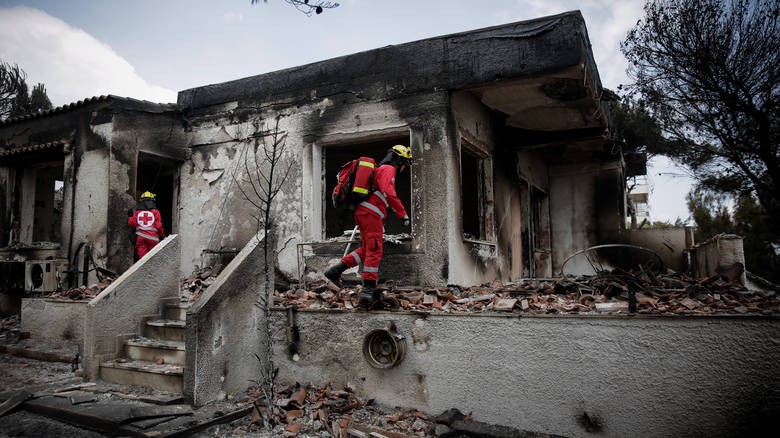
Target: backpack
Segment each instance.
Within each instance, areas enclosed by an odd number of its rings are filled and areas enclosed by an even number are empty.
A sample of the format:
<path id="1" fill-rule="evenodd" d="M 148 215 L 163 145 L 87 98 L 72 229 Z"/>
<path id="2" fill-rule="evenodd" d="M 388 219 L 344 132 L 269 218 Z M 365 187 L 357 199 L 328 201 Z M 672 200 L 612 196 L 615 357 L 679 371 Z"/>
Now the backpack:
<path id="1" fill-rule="evenodd" d="M 337 183 L 332 192 L 332 200 L 334 207 L 339 207 L 358 204 L 367 198 L 371 193 L 373 189 L 373 179 L 376 163 L 374 159 L 362 156 L 357 159 L 349 161 L 342 166 L 337 175 Z"/>

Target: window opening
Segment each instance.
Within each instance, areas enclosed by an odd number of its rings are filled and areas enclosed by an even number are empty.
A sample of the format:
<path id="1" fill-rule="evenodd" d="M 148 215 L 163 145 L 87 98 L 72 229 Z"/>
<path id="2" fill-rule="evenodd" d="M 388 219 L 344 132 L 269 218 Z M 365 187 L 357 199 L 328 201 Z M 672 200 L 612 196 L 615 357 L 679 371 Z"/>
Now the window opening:
<path id="1" fill-rule="evenodd" d="M 33 214 L 33 231 L 32 240 L 38 242 L 60 242 L 61 238 L 62 209 L 63 197 L 63 167 L 61 163 L 55 166 L 42 167 L 35 170 L 35 186 Z"/>
<path id="2" fill-rule="evenodd" d="M 488 155 L 475 146 L 463 142 L 460 152 L 461 180 L 461 214 L 464 239 L 490 241 L 494 240 L 492 201 L 492 183 L 491 160 Z"/>
<path id="3" fill-rule="evenodd" d="M 333 189 L 336 184 L 336 175 L 343 164 L 350 160 L 363 156 L 375 159 L 378 165 L 391 147 L 398 144 L 409 145 L 409 136 L 403 136 L 350 144 L 325 146 L 323 150 L 324 170 L 324 191 L 322 201 L 324 205 L 325 238 L 339 237 L 351 232 L 354 228 L 355 224 L 352 210 L 345 208 L 335 208 L 332 204 L 330 197 Z M 411 218 L 411 170 L 407 171 L 396 176 L 396 192 Z M 385 234 L 394 234 L 409 233 L 393 213 L 388 210 L 388 218 L 385 223 Z"/>
<path id="4" fill-rule="evenodd" d="M 483 176 L 482 167 L 482 161 L 477 156 L 466 149 L 462 147 L 461 152 L 461 183 L 462 205 L 462 217 L 464 238 L 484 240 L 484 214 L 482 190 L 482 180 Z"/>
<path id="5" fill-rule="evenodd" d="M 550 240 L 548 206 L 548 198 L 546 193 L 536 187 L 532 187 L 531 195 L 533 222 L 533 237 L 535 250 L 550 250 Z"/>

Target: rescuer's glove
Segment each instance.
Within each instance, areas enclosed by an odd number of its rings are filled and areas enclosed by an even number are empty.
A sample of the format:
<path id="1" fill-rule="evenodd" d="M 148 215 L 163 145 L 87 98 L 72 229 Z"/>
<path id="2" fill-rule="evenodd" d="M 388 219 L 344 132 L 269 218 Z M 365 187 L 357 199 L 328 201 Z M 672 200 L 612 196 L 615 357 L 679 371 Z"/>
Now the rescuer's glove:
<path id="1" fill-rule="evenodd" d="M 401 219 L 403 220 L 403 224 L 405 227 L 409 227 L 410 225 L 410 219 L 408 215 L 406 215 Z"/>

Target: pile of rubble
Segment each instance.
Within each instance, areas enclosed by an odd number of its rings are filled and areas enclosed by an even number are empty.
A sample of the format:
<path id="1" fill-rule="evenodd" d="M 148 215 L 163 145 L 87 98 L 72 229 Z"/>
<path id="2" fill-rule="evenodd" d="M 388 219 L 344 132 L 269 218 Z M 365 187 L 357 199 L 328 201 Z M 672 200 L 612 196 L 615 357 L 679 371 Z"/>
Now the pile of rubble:
<path id="1" fill-rule="evenodd" d="M 99 294 L 111 284 L 116 279 L 113 277 L 105 277 L 100 282 L 89 286 L 82 286 L 65 290 L 53 292 L 46 296 L 49 298 L 79 300 L 90 300 Z"/>
<path id="2" fill-rule="evenodd" d="M 780 301 L 775 290 L 748 290 L 739 281 L 740 271 L 728 271 L 707 279 L 696 280 L 679 273 L 665 273 L 661 275 L 641 270 L 637 273 L 616 269 L 591 276 L 554 279 L 535 279 L 505 284 L 498 281 L 484 285 L 465 288 L 452 285 L 438 288 L 408 287 L 395 287 L 391 282 L 380 285 L 385 297 L 383 304 L 385 310 L 400 309 L 410 311 L 457 313 L 492 312 L 509 312 L 535 314 L 584 314 L 627 313 L 671 315 L 746 314 L 769 315 L 780 313 Z M 356 307 L 359 286 L 340 289 L 322 279 L 312 283 L 306 289 L 295 287 L 283 292 L 276 291 L 276 304 L 312 309 L 339 309 L 350 310 Z"/>
<path id="3" fill-rule="evenodd" d="M 16 343 L 22 339 L 23 335 L 20 331 L 20 321 L 18 315 L 11 315 L 11 316 L 0 318 L 0 345 L 5 344 Z"/>
<path id="4" fill-rule="evenodd" d="M 251 415 L 231 423 L 229 432 L 219 427 L 211 431 L 207 436 L 267 436 L 292 437 L 297 436 L 342 438 L 363 437 L 407 438 L 416 437 L 514 437 L 559 438 L 551 435 L 477 421 L 469 414 L 464 414 L 453 407 L 430 419 L 424 412 L 414 408 L 383 408 L 372 401 L 358 398 L 348 386 L 338 391 L 329 384 L 317 387 L 294 384 L 276 389 L 272 405 L 273 415 L 267 415 L 269 402 L 258 388 L 250 388 L 243 403 L 251 403 L 254 407 Z"/>
<path id="5" fill-rule="evenodd" d="M 212 267 L 198 268 L 188 277 L 182 279 L 180 285 L 180 298 L 183 303 L 195 302 L 207 288 L 216 281 L 216 278 L 223 269 L 223 265 L 216 264 Z"/>
<path id="6" fill-rule="evenodd" d="M 394 433 L 406 436 L 433 436 L 434 425 L 423 412 L 415 409 L 396 409 L 389 413 L 374 405 L 372 400 L 363 400 L 358 398 L 349 387 L 339 390 L 327 385 L 319 387 L 305 386 L 296 384 L 277 389 L 273 404 L 273 416 L 266 415 L 268 409 L 265 397 L 256 389 L 250 390 L 249 395 L 255 406 L 248 424 L 243 425 L 233 432 L 234 435 L 268 430 L 264 423 L 270 418 L 273 423 L 273 436 L 328 436 L 337 437 L 360 436 L 394 436 L 387 433 Z"/>

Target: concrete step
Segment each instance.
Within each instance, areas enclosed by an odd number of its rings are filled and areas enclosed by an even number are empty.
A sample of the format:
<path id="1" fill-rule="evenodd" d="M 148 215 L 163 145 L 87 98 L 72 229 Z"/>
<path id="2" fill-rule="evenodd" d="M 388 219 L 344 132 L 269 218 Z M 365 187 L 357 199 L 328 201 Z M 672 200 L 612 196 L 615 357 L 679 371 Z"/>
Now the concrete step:
<path id="1" fill-rule="evenodd" d="M 153 362 L 134 360 L 118 359 L 101 363 L 100 368 L 100 378 L 106 382 L 117 383 L 126 385 L 139 386 L 177 393 L 183 393 L 183 367 L 179 365 L 167 364 L 159 365 Z"/>
<path id="2" fill-rule="evenodd" d="M 185 341 L 185 321 L 181 320 L 163 319 L 159 320 L 147 320 L 144 329 L 143 337 L 163 340 L 178 341 L 182 342 Z"/>
<path id="3" fill-rule="evenodd" d="M 164 364 L 184 365 L 186 360 L 185 351 L 185 343 L 181 341 L 174 341 L 158 339 L 137 338 L 125 341 L 125 358 L 150 362 L 157 362 L 161 358 Z"/>
<path id="4" fill-rule="evenodd" d="M 176 302 L 174 303 L 166 303 L 164 306 L 164 318 L 171 320 L 186 320 L 186 314 L 187 310 L 191 307 L 191 304 L 185 303 Z"/>

